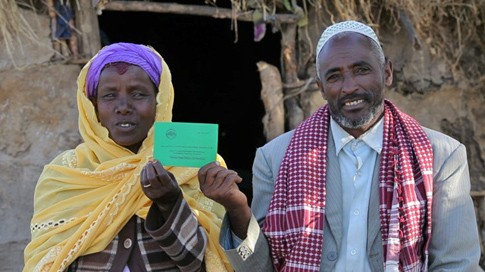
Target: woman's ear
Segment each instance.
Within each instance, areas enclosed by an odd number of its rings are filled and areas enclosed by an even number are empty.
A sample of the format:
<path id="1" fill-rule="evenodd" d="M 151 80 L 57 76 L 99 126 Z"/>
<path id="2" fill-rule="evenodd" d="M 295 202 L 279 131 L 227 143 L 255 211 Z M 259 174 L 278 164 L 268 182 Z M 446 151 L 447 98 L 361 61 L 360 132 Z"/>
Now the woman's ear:
<path id="1" fill-rule="evenodd" d="M 98 115 L 97 98 L 95 97 L 90 97 L 89 99 L 93 105 L 96 115 L 97 117 Z"/>
<path id="2" fill-rule="evenodd" d="M 97 108 L 97 102 L 96 97 L 89 97 L 89 99 L 93 105 L 96 110 Z"/>

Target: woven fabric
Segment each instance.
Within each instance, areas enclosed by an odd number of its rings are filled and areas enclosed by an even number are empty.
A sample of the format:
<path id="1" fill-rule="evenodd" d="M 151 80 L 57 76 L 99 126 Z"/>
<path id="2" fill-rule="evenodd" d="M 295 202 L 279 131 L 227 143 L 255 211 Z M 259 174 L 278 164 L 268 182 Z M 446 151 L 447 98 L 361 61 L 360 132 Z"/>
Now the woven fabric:
<path id="1" fill-rule="evenodd" d="M 422 128 L 416 120 L 398 110 L 391 102 L 386 100 L 384 119 L 384 140 L 380 163 L 379 180 L 380 204 L 380 216 L 385 268 L 397 271 L 426 271 L 428 256 L 428 249 L 431 235 L 432 181 L 432 168 L 433 154 L 430 142 Z M 328 106 L 324 106 L 304 122 L 296 129 L 282 162 L 275 184 L 275 189 L 265 221 L 263 231 L 269 242 L 276 271 L 319 271 L 322 248 L 325 217 L 327 152 L 330 117 Z"/>

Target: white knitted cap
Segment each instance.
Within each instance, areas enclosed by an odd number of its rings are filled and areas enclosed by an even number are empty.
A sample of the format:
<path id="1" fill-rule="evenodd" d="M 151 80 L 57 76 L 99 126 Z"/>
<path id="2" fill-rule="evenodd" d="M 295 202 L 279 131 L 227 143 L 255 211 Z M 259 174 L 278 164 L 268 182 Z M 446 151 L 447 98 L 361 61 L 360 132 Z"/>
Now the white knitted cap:
<path id="1" fill-rule="evenodd" d="M 335 35 L 342 32 L 356 32 L 364 35 L 370 38 L 375 41 L 379 46 L 380 43 L 376 34 L 373 29 L 366 25 L 362 23 L 355 21 L 349 20 L 351 21 L 345 21 L 334 24 L 325 29 L 321 36 L 316 49 L 316 63 L 318 63 L 318 57 L 322 49 L 326 42 L 327 42 Z"/>

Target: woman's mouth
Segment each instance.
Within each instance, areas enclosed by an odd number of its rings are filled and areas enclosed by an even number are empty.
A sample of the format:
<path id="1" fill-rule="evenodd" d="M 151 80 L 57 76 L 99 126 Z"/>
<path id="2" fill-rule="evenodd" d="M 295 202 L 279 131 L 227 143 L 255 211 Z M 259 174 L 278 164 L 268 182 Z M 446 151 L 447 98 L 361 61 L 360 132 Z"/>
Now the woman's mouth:
<path id="1" fill-rule="evenodd" d="M 135 124 L 131 122 L 120 122 L 115 125 L 122 128 L 130 128 L 134 126 L 135 126 Z"/>

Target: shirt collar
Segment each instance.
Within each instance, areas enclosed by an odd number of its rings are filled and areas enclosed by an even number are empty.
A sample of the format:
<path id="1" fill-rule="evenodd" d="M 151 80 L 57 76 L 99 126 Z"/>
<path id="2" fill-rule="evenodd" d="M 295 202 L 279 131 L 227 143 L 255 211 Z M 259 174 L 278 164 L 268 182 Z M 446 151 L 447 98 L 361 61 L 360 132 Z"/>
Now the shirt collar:
<path id="1" fill-rule="evenodd" d="M 360 140 L 361 140 L 374 150 L 375 150 L 379 155 L 382 149 L 383 135 L 383 119 L 385 118 L 380 118 L 376 124 L 358 138 Z M 330 126 L 336 149 L 336 155 L 338 156 L 339 153 L 346 144 L 355 139 L 353 136 L 348 133 L 332 118 L 330 118 L 331 120 Z"/>

